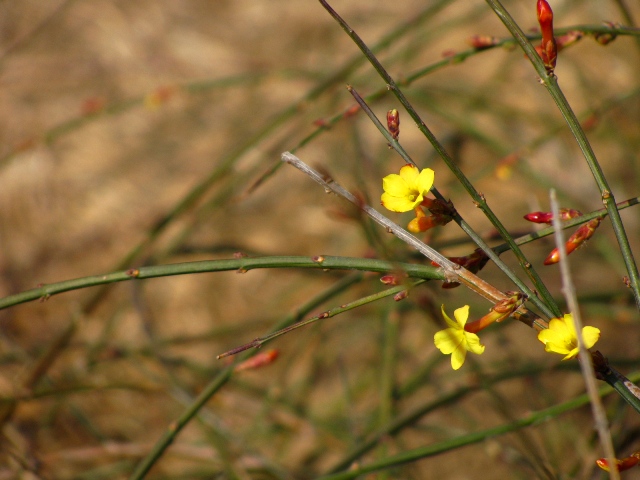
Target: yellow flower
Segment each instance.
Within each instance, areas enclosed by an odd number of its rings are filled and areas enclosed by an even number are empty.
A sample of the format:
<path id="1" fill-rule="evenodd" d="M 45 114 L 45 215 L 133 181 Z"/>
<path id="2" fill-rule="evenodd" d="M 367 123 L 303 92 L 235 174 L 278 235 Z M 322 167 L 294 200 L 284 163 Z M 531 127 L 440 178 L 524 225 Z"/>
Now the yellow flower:
<path id="1" fill-rule="evenodd" d="M 456 309 L 454 312 L 455 321 L 448 317 L 444 310 L 444 305 L 442 305 L 442 314 L 449 328 L 436 333 L 434 337 L 435 346 L 444 354 L 452 354 L 451 361 L 453 370 L 458 370 L 463 364 L 468 350 L 476 354 L 483 354 L 485 346 L 480 343 L 480 339 L 476 334 L 464 331 L 464 327 L 467 321 L 469 314 L 469 305 Z"/>
<path id="2" fill-rule="evenodd" d="M 411 210 L 420 204 L 433 185 L 434 181 L 434 171 L 428 168 L 423 169 L 420 173 L 415 165 L 407 164 L 400 169 L 399 174 L 391 174 L 383 178 L 383 186 L 384 192 L 381 197 L 382 206 L 394 212 L 406 212 Z"/>
<path id="3" fill-rule="evenodd" d="M 564 318 L 551 319 L 549 323 L 549 328 L 539 332 L 538 338 L 545 346 L 545 351 L 565 355 L 564 360 L 570 359 L 578 355 L 578 339 L 572 314 L 564 314 Z M 582 330 L 582 338 L 587 349 L 591 348 L 598 341 L 600 334 L 600 330 L 594 327 L 586 326 Z"/>

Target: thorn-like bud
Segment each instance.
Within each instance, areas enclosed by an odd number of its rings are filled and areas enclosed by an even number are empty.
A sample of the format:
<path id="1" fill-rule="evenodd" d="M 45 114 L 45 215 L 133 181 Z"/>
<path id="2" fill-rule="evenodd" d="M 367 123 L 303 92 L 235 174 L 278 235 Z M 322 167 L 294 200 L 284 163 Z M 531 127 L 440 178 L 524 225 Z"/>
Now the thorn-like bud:
<path id="1" fill-rule="evenodd" d="M 534 223 L 541 223 L 552 224 L 552 212 L 533 212 L 528 214 L 524 215 L 524 219 Z M 563 208 L 559 210 L 560 221 L 566 221 L 583 215 L 580 211 L 572 209 Z"/>
<path id="2" fill-rule="evenodd" d="M 548 73 L 552 73 L 556 65 L 557 53 L 557 46 L 553 31 L 553 12 L 549 4 L 546 0 L 537 0 L 537 17 L 542 32 L 541 55 L 544 65 Z"/>
<path id="3" fill-rule="evenodd" d="M 640 452 L 636 452 L 630 456 L 623 459 L 622 460 L 616 459 L 616 467 L 619 472 L 627 470 L 637 465 L 640 461 Z M 601 458 L 596 460 L 596 464 L 603 470 L 609 472 L 611 468 L 607 459 L 605 458 Z"/>
<path id="4" fill-rule="evenodd" d="M 608 32 L 606 33 L 595 33 L 594 38 L 599 44 L 603 45 L 607 45 L 616 39 L 617 35 L 615 32 Z M 616 28 L 620 25 L 613 22 L 604 22 L 605 25 L 611 28 Z"/>
<path id="5" fill-rule="evenodd" d="M 278 358 L 279 354 L 278 350 L 273 349 L 255 355 L 252 357 L 240 363 L 234 368 L 234 372 L 239 372 L 247 370 L 260 368 L 264 366 L 268 365 L 272 363 Z"/>
<path id="6" fill-rule="evenodd" d="M 397 109 L 392 109 L 387 112 L 387 124 L 388 130 L 394 140 L 398 139 L 400 131 L 400 122 L 399 113 Z"/>
<path id="7" fill-rule="evenodd" d="M 360 105 L 358 104 L 354 104 L 346 110 L 344 111 L 343 116 L 344 118 L 348 118 L 353 116 L 357 114 L 360 110 Z"/>
<path id="8" fill-rule="evenodd" d="M 578 228 L 574 234 L 570 236 L 565 245 L 567 255 L 568 255 L 581 246 L 590 238 L 591 238 L 601 223 L 602 217 L 597 217 Z M 544 265 L 551 265 L 559 262 L 560 256 L 558 248 L 555 248 L 544 261 Z"/>
<path id="9" fill-rule="evenodd" d="M 483 35 L 474 35 L 468 39 L 467 42 L 471 47 L 480 50 L 492 47 L 499 43 L 499 39 L 495 36 Z"/>
<path id="10" fill-rule="evenodd" d="M 408 278 L 406 274 L 388 274 L 381 277 L 380 280 L 383 284 L 393 286 L 402 284 L 404 280 L 404 279 Z"/>
<path id="11" fill-rule="evenodd" d="M 408 297 L 408 291 L 406 290 L 404 290 L 393 296 L 395 297 L 393 297 L 396 302 L 403 300 Z"/>
<path id="12" fill-rule="evenodd" d="M 450 261 L 465 268 L 474 274 L 479 272 L 488 262 L 489 258 L 483 250 L 477 247 L 472 254 L 461 257 L 447 257 Z M 460 286 L 460 283 L 455 281 L 450 281 L 442 284 L 442 289 L 451 289 Z M 440 265 L 433 261 L 430 263 L 434 266 L 439 267 Z"/>
<path id="13" fill-rule="evenodd" d="M 506 319 L 522 305 L 526 299 L 526 296 L 519 292 L 509 291 L 504 293 L 510 296 L 509 297 L 497 303 L 491 308 L 489 313 L 478 320 L 473 322 L 467 323 L 464 328 L 467 332 L 476 333 L 495 322 L 500 322 Z"/>

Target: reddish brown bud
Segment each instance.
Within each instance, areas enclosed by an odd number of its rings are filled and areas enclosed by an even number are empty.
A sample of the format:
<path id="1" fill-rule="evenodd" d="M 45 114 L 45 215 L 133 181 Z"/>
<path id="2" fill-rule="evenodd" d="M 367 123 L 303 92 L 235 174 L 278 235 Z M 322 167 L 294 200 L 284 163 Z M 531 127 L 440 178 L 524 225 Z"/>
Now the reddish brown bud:
<path id="1" fill-rule="evenodd" d="M 523 218 L 531 222 L 536 223 L 543 223 L 552 224 L 552 212 L 533 212 L 524 216 Z M 580 211 L 572 209 L 563 208 L 559 210 L 560 221 L 564 221 L 581 216 L 583 215 Z"/>
<path id="2" fill-rule="evenodd" d="M 541 57 L 548 73 L 552 73 L 556 65 L 557 53 L 557 45 L 553 33 L 553 13 L 549 3 L 545 0 L 537 0 L 537 15 L 542 34 L 541 51 Z"/>
<path id="3" fill-rule="evenodd" d="M 390 274 L 388 274 L 381 277 L 380 280 L 383 284 L 388 285 L 392 285 L 392 286 L 401 284 L 406 277 L 406 275 Z"/>
<path id="4" fill-rule="evenodd" d="M 629 469 L 637 465 L 640 460 L 637 455 L 640 454 L 636 453 L 622 460 L 616 459 L 616 467 L 618 471 L 624 471 Z M 602 469 L 606 471 L 610 471 L 610 466 L 608 460 L 605 458 L 601 458 L 596 460 L 596 464 Z"/>
<path id="5" fill-rule="evenodd" d="M 570 236 L 565 245 L 567 256 L 586 242 L 593 235 L 600 224 L 602 219 L 600 216 L 579 227 L 574 234 Z M 549 265 L 557 263 L 560 259 L 559 251 L 556 247 L 544 261 L 544 265 Z"/>
<path id="6" fill-rule="evenodd" d="M 84 116 L 88 116 L 97 114 L 103 111 L 106 105 L 106 99 L 99 97 L 89 97 L 82 102 L 81 109 L 81 114 Z"/>
<path id="7" fill-rule="evenodd" d="M 614 32 L 608 32 L 604 33 L 595 33 L 594 38 L 598 43 L 602 45 L 606 45 L 610 43 L 617 38 L 617 34 Z M 611 22 L 604 22 L 605 25 L 611 28 L 615 28 L 618 27 L 618 24 Z"/>
<path id="8" fill-rule="evenodd" d="M 509 291 L 504 293 L 509 296 L 509 297 L 496 303 L 491 309 L 489 313 L 478 320 L 473 322 L 467 323 L 464 328 L 467 332 L 476 333 L 495 322 L 500 322 L 506 319 L 522 305 L 527 298 L 520 292 Z"/>
<path id="9" fill-rule="evenodd" d="M 246 371 L 244 370 L 255 369 L 268 365 L 272 363 L 278 358 L 279 354 L 279 350 L 268 350 L 268 351 L 254 355 L 254 356 L 244 361 L 237 365 L 234 369 L 235 372 Z"/>
<path id="10" fill-rule="evenodd" d="M 438 225 L 439 225 L 435 216 L 432 215 L 428 217 L 424 216 L 417 217 L 410 221 L 407 227 L 409 231 L 415 234 L 426 231 Z"/>
<path id="11" fill-rule="evenodd" d="M 556 43 L 558 52 L 565 48 L 570 46 L 576 43 L 584 37 L 584 33 L 580 31 L 570 31 L 565 34 L 556 38 Z"/>
<path id="12" fill-rule="evenodd" d="M 472 47 L 479 50 L 489 48 L 498 44 L 500 40 L 496 37 L 487 35 L 474 35 L 468 39 L 467 43 Z"/>
<path id="13" fill-rule="evenodd" d="M 406 290 L 404 290 L 393 296 L 395 297 L 393 297 L 396 302 L 399 301 L 403 300 L 408 297 L 408 291 Z"/>
<path id="14" fill-rule="evenodd" d="M 397 109 L 392 109 L 387 112 L 387 122 L 388 130 L 394 140 L 398 139 L 400 131 L 400 122 L 399 113 Z"/>
<path id="15" fill-rule="evenodd" d="M 353 116 L 357 114 L 359 112 L 360 108 L 359 104 L 354 104 L 346 110 L 343 114 L 344 118 L 348 118 Z"/>
<path id="16" fill-rule="evenodd" d="M 427 208 L 433 215 L 453 216 L 456 212 L 455 208 L 453 204 L 450 200 L 446 201 L 439 199 L 433 199 L 426 197 L 422 201 L 421 205 Z"/>

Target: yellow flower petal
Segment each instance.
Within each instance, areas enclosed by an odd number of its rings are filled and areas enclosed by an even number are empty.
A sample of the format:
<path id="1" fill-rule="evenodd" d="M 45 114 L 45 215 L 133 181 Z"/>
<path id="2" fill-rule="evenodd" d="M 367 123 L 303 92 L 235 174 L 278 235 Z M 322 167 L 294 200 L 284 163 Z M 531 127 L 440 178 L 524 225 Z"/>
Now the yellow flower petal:
<path id="1" fill-rule="evenodd" d="M 422 170 L 416 180 L 416 184 L 417 190 L 421 192 L 424 196 L 432 187 L 434 182 L 435 172 L 431 169 L 427 168 Z"/>
<path id="2" fill-rule="evenodd" d="M 442 314 L 444 319 L 447 324 L 451 329 L 455 330 L 459 329 L 459 323 L 458 323 L 450 318 L 446 313 L 444 308 L 444 304 L 442 304 L 441 307 Z M 455 317 L 455 312 L 454 315 Z"/>
<path id="3" fill-rule="evenodd" d="M 434 336 L 434 342 L 436 347 L 444 354 L 451 354 L 459 347 L 463 340 L 463 335 L 455 329 L 446 329 L 436 333 Z"/>
<path id="4" fill-rule="evenodd" d="M 589 349 L 595 345 L 599 339 L 600 335 L 600 331 L 598 328 L 590 326 L 585 326 L 582 330 L 582 338 L 584 342 L 586 348 Z"/>
<path id="5" fill-rule="evenodd" d="M 562 319 L 554 319 L 550 320 L 548 329 L 539 332 L 538 338 L 545 346 L 545 351 L 564 355 L 563 361 L 572 358 L 578 355 L 578 340 L 572 314 L 565 314 Z M 599 329 L 589 326 L 582 328 L 582 336 L 586 348 L 592 348 L 598 340 L 600 333 Z"/>
<path id="6" fill-rule="evenodd" d="M 459 326 L 463 329 L 467 321 L 469 314 L 469 305 L 465 305 L 465 306 L 459 308 L 454 311 L 454 316 Z"/>
<path id="7" fill-rule="evenodd" d="M 457 370 L 460 369 L 464 362 L 466 357 L 466 349 L 462 348 L 460 348 L 455 350 L 452 354 L 451 359 L 451 363 L 453 370 Z"/>
<path id="8" fill-rule="evenodd" d="M 485 348 L 480 342 L 479 338 L 475 333 L 465 332 L 464 327 L 469 315 L 469 306 L 466 305 L 454 311 L 455 322 L 446 313 L 442 304 L 442 314 L 449 328 L 437 332 L 434 336 L 434 342 L 436 347 L 444 354 L 451 354 L 451 364 L 453 369 L 456 370 L 462 366 L 465 360 L 467 351 L 479 354 L 483 353 Z"/>
<path id="9" fill-rule="evenodd" d="M 430 169 L 425 169 L 420 172 L 417 167 L 407 164 L 401 168 L 399 174 L 391 174 L 383 178 L 383 188 L 384 192 L 381 197 L 381 201 L 384 207 L 392 211 L 399 212 L 410 211 L 424 200 L 424 197 L 432 187 L 434 178 L 434 172 Z"/>
<path id="10" fill-rule="evenodd" d="M 476 334 L 465 332 L 466 343 L 467 345 L 467 349 L 473 353 L 477 354 L 481 354 L 485 351 L 485 346 L 480 343 L 480 339 Z"/>
<path id="11" fill-rule="evenodd" d="M 408 182 L 399 175 L 395 174 L 391 174 L 383 178 L 383 190 L 388 194 L 395 197 L 401 197 L 408 196 L 411 192 Z"/>
<path id="12" fill-rule="evenodd" d="M 399 175 L 401 177 L 408 183 L 406 184 L 412 185 L 416 180 L 419 176 L 420 172 L 419 172 L 418 168 L 413 165 L 409 164 L 405 164 L 400 170 Z"/>
<path id="13" fill-rule="evenodd" d="M 411 202 L 405 197 L 398 197 L 392 196 L 385 192 L 381 197 L 381 202 L 384 207 L 391 211 L 398 212 L 404 212 L 412 210 L 414 207 L 416 202 Z"/>

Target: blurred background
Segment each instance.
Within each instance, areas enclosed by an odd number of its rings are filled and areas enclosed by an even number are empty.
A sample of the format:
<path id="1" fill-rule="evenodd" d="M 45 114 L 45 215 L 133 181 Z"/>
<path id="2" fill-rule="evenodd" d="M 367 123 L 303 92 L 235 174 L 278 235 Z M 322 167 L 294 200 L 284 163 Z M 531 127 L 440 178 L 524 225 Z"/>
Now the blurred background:
<path id="1" fill-rule="evenodd" d="M 290 166 L 279 168 L 281 151 L 290 150 L 378 207 L 382 176 L 397 172 L 403 162 L 363 113 L 354 110 L 347 83 L 367 97 L 379 118 L 399 105 L 353 43 L 315 0 L 136 1 L 21 0 L 0 5 L 0 297 L 48 283 L 149 265 L 232 257 L 236 251 L 252 255 L 337 255 L 426 262 Z M 357 461 L 364 463 L 512 421 L 582 394 L 584 387 L 577 364 L 546 354 L 531 329 L 510 320 L 480 335 L 488 349 L 455 373 L 433 344 L 433 335 L 444 325 L 439 311 L 471 304 L 471 318 L 480 318 L 491 305 L 463 288 L 447 290 L 430 281 L 401 302 L 385 299 L 294 332 L 268 344 L 280 352 L 274 365 L 236 374 L 201 410 L 152 469 L 148 478 L 314 478 L 330 471 L 367 439 L 378 439 Z M 278 269 L 199 274 L 123 283 L 71 292 L 0 311 L 1 478 L 92 479 L 127 478 L 169 426 L 227 364 L 215 356 L 265 333 L 346 278 L 350 273 Z M 509 33 L 485 3 L 442 0 L 392 2 L 335 0 L 332 5 L 360 35 L 396 80 L 409 79 L 403 92 L 515 237 L 536 230 L 522 215 L 549 208 L 549 187 L 557 188 L 561 206 L 589 212 L 603 207 L 596 185 L 558 110 L 519 48 L 504 46 L 460 57 L 473 34 L 507 37 Z M 556 71 L 561 87 L 585 127 L 618 202 L 639 196 L 640 36 L 621 36 L 604 45 L 588 35 L 560 54 Z M 478 478 L 479 470 L 494 478 L 601 478 L 593 463 L 601 455 L 587 406 L 536 426 L 381 473 L 379 478 Z M 625 373 L 632 372 L 640 360 L 638 314 L 621 277 L 626 274 L 609 221 L 605 220 L 593 239 L 569 258 L 585 320 L 603 331 L 598 348 Z M 501 243 L 490 225 L 402 110 L 400 141 L 419 165 L 435 169 L 437 187 L 492 246 Z M 626 0 L 552 1 L 556 28 L 640 21 L 640 4 Z M 619 398 L 608 397 L 606 405 L 620 457 L 637 450 L 638 418 Z M 365 275 L 304 314 L 308 316 L 385 289 L 377 275 Z M 467 255 L 475 248 L 454 223 L 427 233 L 427 241 L 447 256 Z M 562 305 L 558 268 L 541 264 L 554 245 L 550 237 L 524 247 L 524 252 Z M 535 1 L 515 0 L 503 2 L 526 32 L 536 32 Z M 640 219 L 634 207 L 620 212 L 638 256 Z M 491 263 L 480 275 L 504 291 L 514 285 Z M 387 212 L 392 220 L 405 225 L 412 216 Z M 525 279 L 512 254 L 501 257 Z M 465 390 L 459 398 L 442 401 L 448 393 Z"/>

